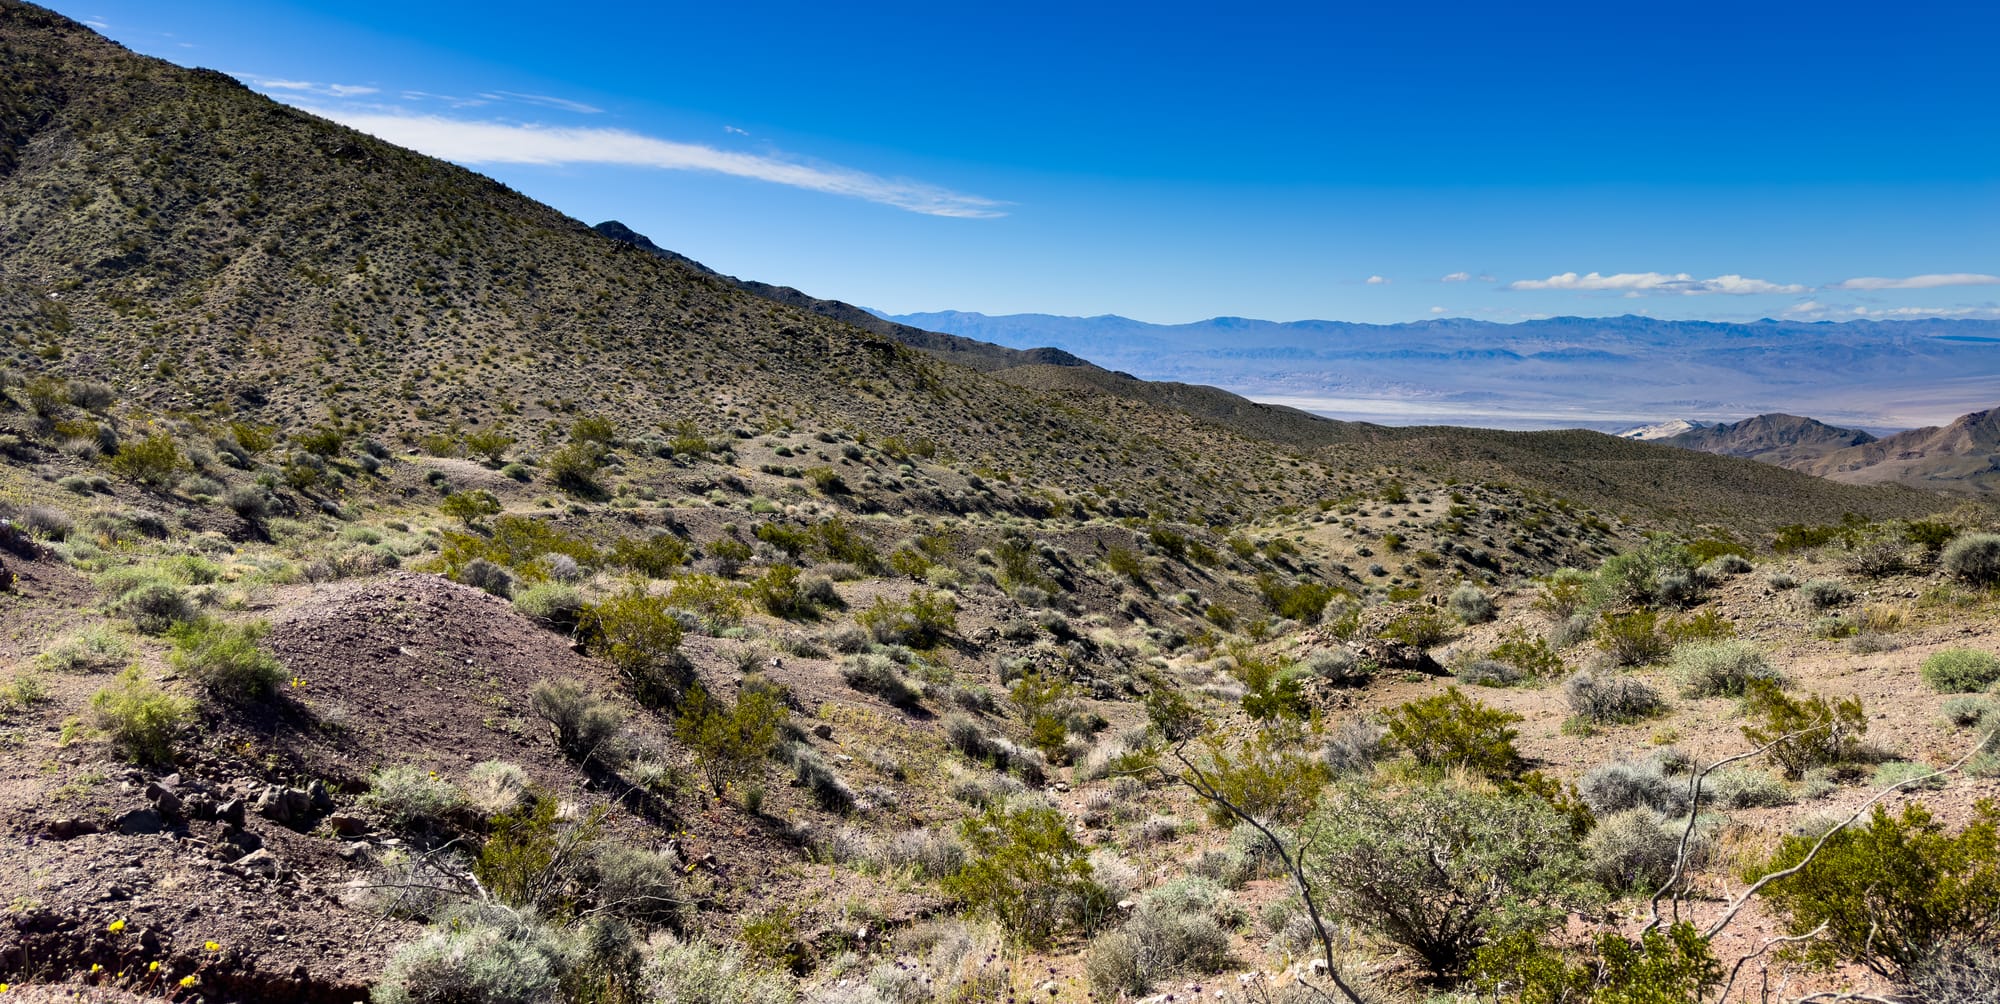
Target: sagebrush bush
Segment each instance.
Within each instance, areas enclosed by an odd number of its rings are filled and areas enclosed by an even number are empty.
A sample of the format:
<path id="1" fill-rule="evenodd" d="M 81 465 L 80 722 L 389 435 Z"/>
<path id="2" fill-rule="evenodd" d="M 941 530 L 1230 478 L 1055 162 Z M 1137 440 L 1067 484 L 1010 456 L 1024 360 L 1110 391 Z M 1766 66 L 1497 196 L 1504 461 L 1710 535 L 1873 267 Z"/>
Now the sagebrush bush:
<path id="1" fill-rule="evenodd" d="M 1212 880 L 1199 877 L 1181 878 L 1146 893 L 1122 928 L 1094 940 L 1085 961 L 1087 975 L 1100 998 L 1117 999 L 1121 993 L 1136 995 L 1149 993 L 1164 978 L 1183 973 L 1205 975 L 1221 971 L 1230 964 L 1230 928 L 1239 920 L 1230 904 L 1228 892 Z"/>
<path id="2" fill-rule="evenodd" d="M 2000 680 L 2000 659 L 1991 653 L 1972 649 L 1956 648 L 1939 651 L 1928 657 L 1920 666 L 1920 676 L 1933 690 L 1943 693 L 1972 693 L 1984 690 Z"/>
<path id="3" fill-rule="evenodd" d="M 135 665 L 122 673 L 116 681 L 92 695 L 90 704 L 98 726 L 127 754 L 140 762 L 165 764 L 171 761 L 173 739 L 191 717 L 195 705 L 191 700 L 167 694 L 143 676 Z"/>
<path id="4" fill-rule="evenodd" d="M 259 644 L 269 628 L 265 623 L 230 624 L 210 619 L 203 619 L 178 625 L 169 632 L 175 646 L 168 659 L 176 670 L 199 682 L 224 701 L 246 704 L 270 698 L 285 685 L 287 674 L 283 664 Z"/>
<path id="5" fill-rule="evenodd" d="M 1630 676 L 1593 673 L 1581 670 L 1564 684 L 1565 697 L 1573 714 L 1594 723 L 1627 723 L 1657 714 L 1666 707 L 1657 690 Z"/>
<path id="6" fill-rule="evenodd" d="M 1799 594 L 1812 609 L 1823 610 L 1846 605 L 1854 600 L 1854 592 L 1846 584 L 1834 579 L 1818 578 L 1808 581 L 1799 586 Z"/>
<path id="7" fill-rule="evenodd" d="M 34 658 L 37 668 L 60 672 L 87 672 L 121 664 L 131 657 L 131 646 L 108 625 L 99 624 L 89 627 L 65 637 L 42 651 Z"/>
<path id="8" fill-rule="evenodd" d="M 487 1004 L 538 1004 L 555 999 L 567 964 L 562 950 L 551 934 L 531 919 L 498 906 L 486 905 L 459 910 L 430 928 L 423 936 L 402 946 L 390 960 L 370 997 L 374 1004 L 458 1004 L 475 1000 Z"/>
<path id="9" fill-rule="evenodd" d="M 1476 659 L 1465 663 L 1456 670 L 1455 677 L 1461 683 L 1474 686 L 1505 687 L 1524 679 L 1526 675 L 1511 664 L 1487 659 Z"/>
<path id="10" fill-rule="evenodd" d="M 1693 698 L 1720 696 L 1742 696 L 1749 685 L 1756 681 L 1766 681 L 1782 685 L 1787 681 L 1784 674 L 1770 666 L 1757 648 L 1747 642 L 1733 641 L 1715 641 L 1686 644 L 1675 649 L 1669 667 L 1680 684 L 1682 696 Z"/>
<path id="11" fill-rule="evenodd" d="M 1702 566 L 1702 571 L 1717 579 L 1727 576 L 1746 574 L 1754 569 L 1753 564 L 1745 557 L 1733 553 L 1719 555 Z"/>
<path id="12" fill-rule="evenodd" d="M 1448 596 L 1447 603 L 1453 614 L 1466 624 L 1470 625 L 1484 623 L 1493 619 L 1497 611 L 1497 606 L 1492 598 L 1472 582 L 1459 584 Z"/>
<path id="13" fill-rule="evenodd" d="M 688 865 L 673 850 L 642 848 L 606 839 L 589 844 L 585 883 L 597 910 L 646 930 L 665 929 L 684 934 L 697 906 L 697 891 L 690 886 Z"/>
<path id="14" fill-rule="evenodd" d="M 894 661 L 884 656 L 868 653 L 861 653 L 844 659 L 841 668 L 842 679 L 852 688 L 875 695 L 895 706 L 907 709 L 919 706 L 923 699 L 922 689 L 904 677 Z"/>
<path id="15" fill-rule="evenodd" d="M 1601 818 L 1583 843 L 1592 876 L 1613 893 L 1650 893 L 1660 888 L 1671 878 L 1685 824 L 1670 824 L 1659 813 L 1647 808 L 1632 808 Z"/>
<path id="16" fill-rule="evenodd" d="M 1329 771 L 1336 775 L 1360 774 L 1372 770 L 1377 762 L 1387 757 L 1391 752 L 1387 728 L 1372 720 L 1361 717 L 1352 717 L 1344 720 L 1327 734 L 1321 756 Z"/>
<path id="17" fill-rule="evenodd" d="M 549 722 L 556 730 L 558 744 L 565 754 L 580 763 L 610 765 L 622 762 L 620 739 L 623 728 L 623 715 L 616 707 L 593 694 L 579 681 L 563 679 L 536 684 L 531 694 L 530 707 L 533 713 Z"/>
<path id="18" fill-rule="evenodd" d="M 1700 794 L 1702 809 L 1716 808 L 1731 809 L 1774 807 L 1792 804 L 1795 800 L 1790 789 L 1783 781 L 1767 772 L 1759 770 L 1742 768 L 1720 770 L 1710 773 L 1703 782 Z"/>
<path id="19" fill-rule="evenodd" d="M 1685 815 L 1689 808 L 1690 786 L 1688 780 L 1668 776 L 1657 762 L 1615 762 L 1602 765 L 1587 772 L 1578 787 L 1581 796 L 1592 812 L 1601 817 L 1638 809 L 1646 809 L 1668 817 Z"/>
<path id="20" fill-rule="evenodd" d="M 516 811 L 526 806 L 532 797 L 533 791 L 529 777 L 520 766 L 506 761 L 491 760 L 478 763 L 468 771 L 464 787 L 464 795 L 468 804 L 483 815 L 490 816 Z"/>
<path id="21" fill-rule="evenodd" d="M 1905 791 L 1942 789 L 1946 786 L 1946 778 L 1937 773 L 1937 769 L 1929 765 L 1915 762 L 1897 760 L 1883 763 L 1878 766 L 1871 779 L 1871 785 L 1879 789 L 1902 784 Z"/>
<path id="22" fill-rule="evenodd" d="M 536 583 L 513 594 L 513 603 L 524 615 L 551 629 L 566 632 L 573 630 L 579 622 L 587 604 L 577 587 L 567 582 L 552 579 Z"/>
<path id="23" fill-rule="evenodd" d="M 399 765 L 378 770 L 371 778 L 370 789 L 357 800 L 361 807 L 380 816 L 386 826 L 398 832 L 441 828 L 467 804 L 465 794 L 454 784 L 434 771 L 427 771 L 414 765 Z"/>
<path id="24" fill-rule="evenodd" d="M 1940 554 L 1940 565 L 1947 574 L 1975 586 L 1992 586 L 2000 583 L 2000 533 L 1971 533 L 1959 537 L 1946 546 Z"/>
<path id="25" fill-rule="evenodd" d="M 184 587 L 163 578 L 145 578 L 130 584 L 119 593 L 111 604 L 112 613 L 129 618 L 135 628 L 143 633 L 156 635 L 165 633 L 175 625 L 192 619 L 195 615 L 195 606 Z"/>
<path id="26" fill-rule="evenodd" d="M 822 809 L 844 814 L 853 811 L 857 800 L 855 793 L 829 764 L 811 746 L 800 743 L 792 746 L 789 756 L 795 779 Z"/>
<path id="27" fill-rule="evenodd" d="M 474 558 L 460 567 L 457 577 L 459 582 L 502 598 L 510 597 L 515 578 L 502 566 L 483 558 Z"/>

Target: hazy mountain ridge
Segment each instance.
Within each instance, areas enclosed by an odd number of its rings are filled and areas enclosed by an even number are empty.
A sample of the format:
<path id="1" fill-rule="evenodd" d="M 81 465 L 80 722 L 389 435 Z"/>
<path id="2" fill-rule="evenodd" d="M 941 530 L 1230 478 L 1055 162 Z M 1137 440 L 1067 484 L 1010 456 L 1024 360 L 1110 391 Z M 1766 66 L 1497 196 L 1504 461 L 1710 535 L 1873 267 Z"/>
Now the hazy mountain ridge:
<path id="1" fill-rule="evenodd" d="M 1989 492 L 2000 488 L 2000 408 L 1963 415 L 1949 424 L 1909 430 L 1879 439 L 1863 430 L 1837 428 L 1809 418 L 1781 414 L 1761 415 L 1738 422 L 1693 430 L 1655 440 L 1663 445 L 1752 459 L 1835 480 L 1855 484 L 1899 483 L 1944 492 Z"/>
<path id="2" fill-rule="evenodd" d="M 2000 379 L 2000 321 L 1962 319 L 1823 322 L 1765 320 L 1743 323 L 1668 321 L 1631 315 L 1605 318 L 1559 317 L 1507 324 L 1456 317 L 1385 325 L 1317 320 L 1276 322 L 1224 316 L 1190 324 L 1159 325 L 1114 315 L 1080 318 L 1038 314 L 994 316 L 957 311 L 892 315 L 895 321 L 1008 345 L 1047 344 L 1149 379 L 1194 379 L 1344 418 L 1501 424 L 1522 427 L 1578 426 L 1616 431 L 1671 415 L 1716 421 L 1772 412 L 1813 414 L 1840 423 L 1888 429 L 1939 423 L 1987 404 L 1993 380 Z"/>

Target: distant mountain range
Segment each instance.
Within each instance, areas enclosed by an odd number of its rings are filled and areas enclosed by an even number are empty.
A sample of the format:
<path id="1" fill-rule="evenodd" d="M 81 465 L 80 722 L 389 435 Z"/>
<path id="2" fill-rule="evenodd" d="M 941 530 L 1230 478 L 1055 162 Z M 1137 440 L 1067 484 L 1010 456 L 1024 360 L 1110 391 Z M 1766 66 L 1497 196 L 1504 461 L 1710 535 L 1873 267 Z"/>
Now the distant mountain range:
<path id="1" fill-rule="evenodd" d="M 1152 324 L 1118 316 L 989 315 L 949 311 L 885 316 L 898 323 L 1018 348 L 1050 346 L 1145 379 L 1208 382 L 1251 397 L 1337 417 L 1399 424 L 1442 423 L 1511 428 L 1581 427 L 1615 432 L 1671 417 L 1722 422 L 1765 413 L 1813 414 L 1829 422 L 1881 432 L 1952 421 L 1955 416 L 1992 405 L 2000 378 L 2000 320 L 1938 320 L 1815 322 L 1764 320 L 1745 323 L 1670 321 L 1632 315 L 1606 318 L 1559 317 L 1506 324 L 1457 318 L 1382 325 L 1313 320 L 1281 322 L 1225 317 L 1178 325 Z"/>
<path id="2" fill-rule="evenodd" d="M 1654 440 L 1660 444 L 1762 461 L 1805 473 L 1854 484 L 1896 483 L 1942 491 L 1968 493 L 2000 491 L 2000 408 L 1966 414 L 1943 426 L 1923 427 L 1880 438 L 1861 430 L 1839 428 L 1808 418 L 1782 414 L 1759 415 L 1739 422 L 1698 428 Z"/>

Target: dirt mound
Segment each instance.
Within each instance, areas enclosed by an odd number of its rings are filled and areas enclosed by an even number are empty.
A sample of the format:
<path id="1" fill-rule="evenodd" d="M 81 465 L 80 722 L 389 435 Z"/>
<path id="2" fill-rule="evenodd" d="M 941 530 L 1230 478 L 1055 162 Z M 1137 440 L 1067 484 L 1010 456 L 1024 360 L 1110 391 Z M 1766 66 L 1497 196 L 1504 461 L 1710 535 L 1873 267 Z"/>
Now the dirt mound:
<path id="1" fill-rule="evenodd" d="M 569 676 L 608 692 L 615 683 L 607 666 L 572 651 L 566 638 L 536 627 L 502 599 L 433 575 L 398 573 L 391 576 L 324 586 L 274 619 L 266 644 L 293 676 L 293 695 L 313 719 L 303 744 L 313 775 L 358 782 L 374 767 L 411 761 L 455 773 L 468 764 L 495 758 L 518 762 L 543 783 L 565 788 L 581 779 L 549 739 L 547 726 L 528 711 L 529 696 L 536 682 Z"/>

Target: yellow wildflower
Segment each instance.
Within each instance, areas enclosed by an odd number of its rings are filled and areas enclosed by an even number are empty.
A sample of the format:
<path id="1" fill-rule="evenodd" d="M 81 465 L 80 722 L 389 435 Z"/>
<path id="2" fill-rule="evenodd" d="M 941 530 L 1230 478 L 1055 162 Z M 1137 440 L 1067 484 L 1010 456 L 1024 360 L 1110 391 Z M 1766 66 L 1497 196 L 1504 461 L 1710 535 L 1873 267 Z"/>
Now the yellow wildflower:
<path id="1" fill-rule="evenodd" d="M 197 980 L 196 976 L 192 975 L 188 975 L 180 978 L 179 985 L 184 988 L 192 987 L 196 984 Z"/>
<path id="2" fill-rule="evenodd" d="M 213 952 L 220 951 L 222 946 L 216 941 L 211 940 L 205 942 L 204 947 L 206 951 Z"/>
<path id="3" fill-rule="evenodd" d="M 160 967 L 160 963 L 157 961 L 153 961 L 149 963 L 148 970 L 150 972 L 157 972 Z"/>
<path id="4" fill-rule="evenodd" d="M 90 971 L 92 974 L 101 973 L 103 968 L 101 964 L 93 963 L 91 966 Z"/>
<path id="5" fill-rule="evenodd" d="M 126 923 L 125 919 L 121 918 L 112 922 L 108 927 L 109 933 L 118 933 L 123 931 L 126 927 Z"/>

